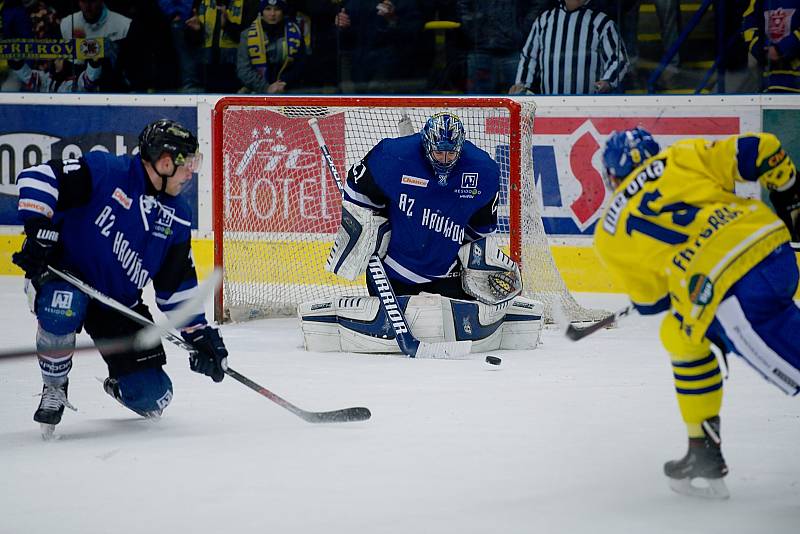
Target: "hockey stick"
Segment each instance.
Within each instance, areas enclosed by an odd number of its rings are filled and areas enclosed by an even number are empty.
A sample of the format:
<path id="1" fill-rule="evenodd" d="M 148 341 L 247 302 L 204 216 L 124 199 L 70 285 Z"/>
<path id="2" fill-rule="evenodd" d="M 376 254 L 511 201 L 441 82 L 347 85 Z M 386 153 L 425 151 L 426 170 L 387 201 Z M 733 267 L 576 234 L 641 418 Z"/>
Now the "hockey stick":
<path id="1" fill-rule="evenodd" d="M 312 423 L 364 421 L 371 417 L 371 413 L 367 407 L 354 407 L 326 412 L 312 412 L 304 410 L 298 407 L 229 367 L 227 367 L 224 373 L 304 420 Z M 140 314 L 90 286 L 74 276 L 49 266 L 50 271 L 76 287 L 94 299 L 117 311 L 121 314 L 145 326 L 154 326 L 153 322 Z M 173 344 L 188 351 L 193 351 L 194 347 L 170 329 L 163 330 L 159 328 L 158 333 Z"/>
<path id="2" fill-rule="evenodd" d="M 184 326 L 189 319 L 196 314 L 198 309 L 202 307 L 204 301 L 217 289 L 222 277 L 222 269 L 215 269 L 209 277 L 200 285 L 194 295 L 172 311 L 166 320 L 157 321 L 140 330 L 133 335 L 110 339 L 102 339 L 94 343 L 77 344 L 72 353 L 97 350 L 106 355 L 111 355 L 129 351 L 136 351 L 152 347 L 158 344 L 163 333 Z M 62 353 L 57 351 L 53 352 L 43 351 L 37 349 L 24 348 L 26 349 L 14 349 L 0 352 L 0 359 L 37 355 L 62 357 Z"/>
<path id="3" fill-rule="evenodd" d="M 573 341 L 577 341 L 597 331 L 610 326 L 616 322 L 621 318 L 628 316 L 634 311 L 634 306 L 630 304 L 608 316 L 584 327 L 578 327 L 571 323 L 567 325 L 565 332 L 566 337 Z"/>
<path id="4" fill-rule="evenodd" d="M 373 254 L 369 260 L 366 276 L 377 290 L 381 309 L 389 319 L 395 332 L 395 338 L 401 351 L 409 357 L 451 359 L 463 358 L 471 353 L 471 341 L 436 342 L 432 343 L 418 340 L 412 333 L 393 288 L 386 274 L 382 261 L 377 254 Z M 344 184 L 334 163 L 333 158 L 327 146 L 316 118 L 307 120 L 314 134 L 328 168 L 342 196 L 344 195 Z"/>

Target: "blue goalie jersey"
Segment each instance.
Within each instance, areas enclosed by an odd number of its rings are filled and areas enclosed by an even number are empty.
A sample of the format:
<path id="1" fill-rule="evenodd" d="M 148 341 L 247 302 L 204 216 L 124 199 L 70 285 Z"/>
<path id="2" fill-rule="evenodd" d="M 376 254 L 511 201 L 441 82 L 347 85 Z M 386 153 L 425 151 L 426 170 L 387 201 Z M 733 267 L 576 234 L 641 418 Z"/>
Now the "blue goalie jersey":
<path id="1" fill-rule="evenodd" d="M 193 295 L 197 287 L 197 277 L 191 254 L 191 211 L 183 197 L 157 193 L 145 172 L 140 157 L 117 156 L 94 151 L 77 160 L 53 160 L 45 164 L 23 170 L 17 180 L 20 197 L 17 213 L 23 222 L 32 217 L 49 217 L 60 230 L 61 236 L 55 266 L 71 271 L 95 288 L 128 306 L 134 306 L 141 298 L 141 291 L 152 278 L 158 307 L 169 316 L 170 312 Z M 197 314 L 188 325 L 202 324 L 206 322 L 204 314 Z"/>
<path id="2" fill-rule="evenodd" d="M 446 180 L 441 182 L 423 151 L 419 133 L 410 136 L 382 140 L 357 164 L 349 170 L 344 193 L 347 200 L 388 218 L 392 234 L 384 261 L 389 277 L 410 284 L 426 283 L 450 274 L 458 266 L 457 253 L 461 245 L 496 231 L 499 182 L 499 168 L 489 155 L 469 141 L 465 141 L 459 158 Z"/>

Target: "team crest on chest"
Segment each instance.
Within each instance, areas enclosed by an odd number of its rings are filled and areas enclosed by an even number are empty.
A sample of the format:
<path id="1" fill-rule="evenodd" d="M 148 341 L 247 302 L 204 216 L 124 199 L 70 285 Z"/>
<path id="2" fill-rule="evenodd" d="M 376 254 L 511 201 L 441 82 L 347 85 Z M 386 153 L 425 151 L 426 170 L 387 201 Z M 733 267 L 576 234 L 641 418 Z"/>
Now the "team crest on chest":
<path id="1" fill-rule="evenodd" d="M 791 32 L 791 22 L 795 9 L 787 9 L 780 8 L 773 10 L 768 10 L 764 12 L 766 27 L 766 31 L 771 42 L 777 42 L 788 36 Z"/>
<path id="2" fill-rule="evenodd" d="M 462 173 L 461 180 L 461 187 L 454 190 L 459 196 L 459 198 L 474 198 L 482 192 L 477 189 L 478 185 L 478 181 L 479 173 Z"/>
<path id="3" fill-rule="evenodd" d="M 160 205 L 159 213 L 155 223 L 154 235 L 161 237 L 166 237 L 172 233 L 171 227 L 174 219 L 175 209 L 168 206 Z"/>

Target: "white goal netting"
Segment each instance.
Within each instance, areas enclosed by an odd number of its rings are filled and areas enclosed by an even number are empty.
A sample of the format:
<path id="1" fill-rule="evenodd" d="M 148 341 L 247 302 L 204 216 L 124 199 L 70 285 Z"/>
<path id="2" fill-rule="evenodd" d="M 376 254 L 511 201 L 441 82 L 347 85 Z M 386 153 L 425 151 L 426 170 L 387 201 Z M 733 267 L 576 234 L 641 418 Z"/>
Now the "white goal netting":
<path id="1" fill-rule="evenodd" d="M 340 196 L 307 120 L 316 117 L 341 177 L 381 139 L 419 131 L 430 114 L 445 110 L 456 113 L 464 123 L 468 139 L 495 158 L 501 172 L 501 198 L 498 212 L 500 232 L 512 256 L 521 263 L 526 294 L 545 302 L 547 313 L 557 301 L 571 320 L 597 320 L 608 312 L 584 309 L 573 300 L 555 264 L 540 217 L 540 201 L 534 183 L 532 145 L 535 106 L 500 98 L 467 99 L 403 98 L 257 98 L 234 97 L 220 100 L 215 109 L 215 261 L 226 269 L 216 311 L 218 320 L 238 320 L 296 313 L 296 304 L 337 295 L 366 295 L 364 278 L 352 283 L 324 271 L 324 264 L 339 224 Z"/>

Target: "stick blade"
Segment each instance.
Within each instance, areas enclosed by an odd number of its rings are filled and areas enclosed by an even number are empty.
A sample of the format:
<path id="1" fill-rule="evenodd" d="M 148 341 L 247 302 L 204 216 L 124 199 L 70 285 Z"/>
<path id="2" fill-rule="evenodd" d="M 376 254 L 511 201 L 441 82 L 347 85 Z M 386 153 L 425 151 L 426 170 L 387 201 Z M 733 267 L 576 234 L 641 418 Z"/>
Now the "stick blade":
<path id="1" fill-rule="evenodd" d="M 611 315 L 587 326 L 581 327 L 576 326 L 573 324 L 569 324 L 566 329 L 565 332 L 566 337 L 573 341 L 578 341 L 597 331 L 614 324 L 616 317 L 615 315 Z"/>
<path id="2" fill-rule="evenodd" d="M 432 343 L 420 341 L 419 346 L 415 355 L 416 358 L 445 359 L 467 359 L 471 353 L 471 347 L 472 341 L 466 341 L 444 342 L 438 342 Z"/>
<path id="3" fill-rule="evenodd" d="M 326 412 L 305 412 L 308 414 L 302 418 L 310 423 L 332 423 L 365 421 L 371 419 L 371 413 L 369 409 L 365 407 L 353 407 Z"/>

